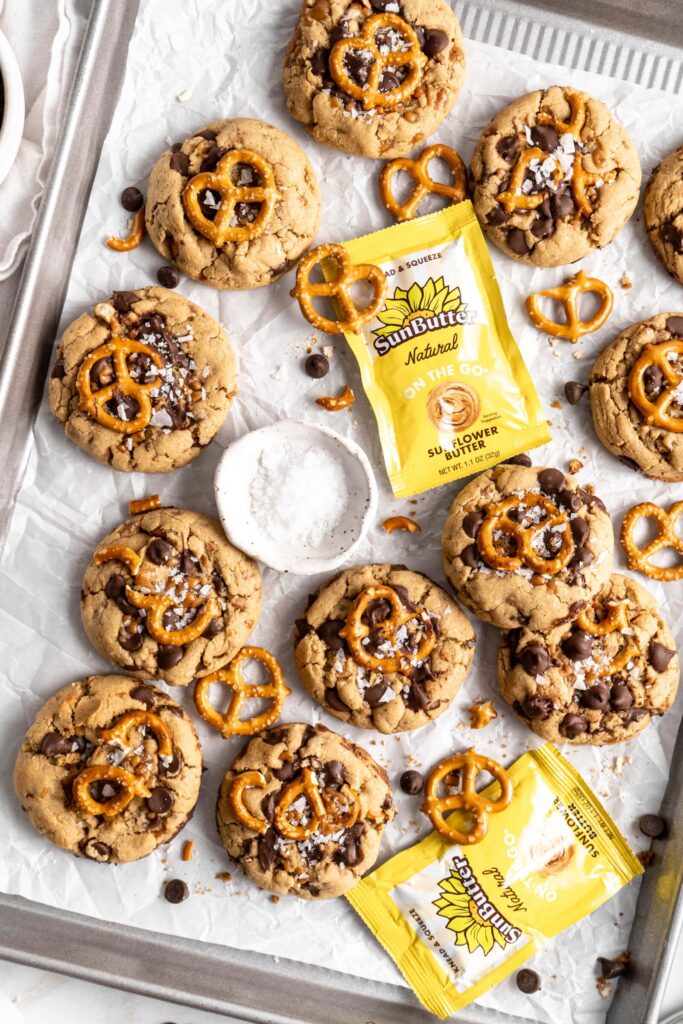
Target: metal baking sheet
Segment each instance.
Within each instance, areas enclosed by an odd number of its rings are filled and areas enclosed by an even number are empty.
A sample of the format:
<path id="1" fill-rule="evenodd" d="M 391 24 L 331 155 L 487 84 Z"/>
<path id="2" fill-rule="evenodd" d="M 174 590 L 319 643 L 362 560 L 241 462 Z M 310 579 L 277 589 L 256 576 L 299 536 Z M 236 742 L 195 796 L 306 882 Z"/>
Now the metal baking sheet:
<path id="1" fill-rule="evenodd" d="M 331 1024 L 372 1020 L 378 1024 L 434 1020 L 420 1008 L 407 988 L 355 979 L 334 971 L 130 928 L 48 908 L 17 897 L 0 895 L 3 924 L 0 957 L 241 1019 L 276 1024 L 319 1024 L 322 1005 Z M 5 484 L 0 499 L 0 550 L 4 540 L 31 439 L 31 427 L 38 403 L 92 181 L 123 77 L 128 42 L 134 27 L 139 0 L 95 0 L 62 133 L 13 310 L 0 373 L 0 460 Z M 594 71 L 677 94 L 683 81 L 683 65 L 677 45 L 683 43 L 683 30 L 676 18 L 676 5 L 664 0 L 641 0 L 636 11 L 630 0 L 575 0 L 568 17 L 566 3 L 534 0 L 527 3 L 457 0 L 453 4 L 467 37 L 579 70 Z M 681 884 L 683 799 L 683 730 L 677 740 L 663 812 L 670 824 L 670 839 L 658 845 L 656 865 L 644 876 L 629 947 L 637 970 L 621 982 L 607 1019 L 608 1024 L 652 1024 L 656 1022 L 683 917 Z M 460 1024 L 505 1024 L 514 1018 L 473 1006 L 457 1016 Z M 648 39 L 638 36 L 646 25 Z"/>

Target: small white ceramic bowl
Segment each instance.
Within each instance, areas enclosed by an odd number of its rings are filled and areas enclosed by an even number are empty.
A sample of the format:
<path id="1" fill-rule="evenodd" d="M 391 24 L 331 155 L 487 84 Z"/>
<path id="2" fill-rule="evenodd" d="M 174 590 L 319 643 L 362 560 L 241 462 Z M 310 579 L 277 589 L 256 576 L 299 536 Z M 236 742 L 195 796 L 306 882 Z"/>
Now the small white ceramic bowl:
<path id="1" fill-rule="evenodd" d="M 369 460 L 359 446 L 326 427 L 293 420 L 283 420 L 245 435 L 227 447 L 217 466 L 214 483 L 217 508 L 226 536 L 238 548 L 276 570 L 301 575 L 311 575 L 333 570 L 350 558 L 377 511 L 377 490 Z M 282 475 L 276 480 L 274 470 L 280 458 L 299 452 L 298 471 L 303 463 L 316 475 L 300 502 L 293 500 L 293 473 L 287 473 L 291 462 L 284 458 Z M 333 529 L 324 530 L 315 515 L 323 512 L 338 519 Z M 331 499 L 335 490 L 344 491 L 341 501 Z M 252 502 L 255 490 L 259 501 Z"/>
<path id="2" fill-rule="evenodd" d="M 14 162 L 22 138 L 25 114 L 23 86 L 19 69 L 14 54 L 6 37 L 0 31 L 0 73 L 4 94 L 4 108 L 0 124 L 0 184 L 5 179 Z"/>

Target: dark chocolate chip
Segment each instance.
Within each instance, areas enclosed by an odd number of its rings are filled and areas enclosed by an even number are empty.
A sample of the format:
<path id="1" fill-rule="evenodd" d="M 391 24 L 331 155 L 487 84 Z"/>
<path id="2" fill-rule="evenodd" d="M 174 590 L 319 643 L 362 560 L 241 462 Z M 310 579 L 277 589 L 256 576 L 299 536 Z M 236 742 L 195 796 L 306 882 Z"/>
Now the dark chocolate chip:
<path id="1" fill-rule="evenodd" d="M 678 337 L 683 337 L 683 316 L 669 316 L 666 321 L 666 330 L 672 335 Z"/>
<path id="2" fill-rule="evenodd" d="M 627 685 L 623 683 L 614 683 L 611 688 L 610 695 L 610 704 L 615 711 L 625 711 L 632 707 L 633 703 L 633 696 Z"/>
<path id="3" fill-rule="evenodd" d="M 619 461 L 628 468 L 634 471 L 640 471 L 640 467 L 636 461 L 628 456 L 623 455 L 619 457 Z"/>
<path id="4" fill-rule="evenodd" d="M 220 160 L 228 150 L 224 147 L 219 147 L 214 145 L 207 151 L 200 164 L 200 172 L 203 173 L 211 172 L 215 170 Z"/>
<path id="5" fill-rule="evenodd" d="M 568 568 L 572 570 L 577 570 L 590 564 L 595 560 L 595 556 L 591 549 L 585 546 L 580 546 L 576 548 L 573 556 L 568 564 Z"/>
<path id="6" fill-rule="evenodd" d="M 409 795 L 416 795 L 422 791 L 424 784 L 424 777 L 419 771 L 413 770 L 407 770 L 400 775 L 399 784 L 403 792 Z"/>
<path id="7" fill-rule="evenodd" d="M 426 691 L 422 685 L 418 681 L 413 681 L 410 686 L 406 701 L 408 708 L 413 711 L 423 711 L 428 709 L 431 703 Z"/>
<path id="8" fill-rule="evenodd" d="M 317 379 L 324 378 L 329 371 L 329 360 L 324 354 L 318 353 L 313 353 L 306 358 L 304 368 L 307 375 L 312 378 Z"/>
<path id="9" fill-rule="evenodd" d="M 582 488 L 578 488 L 578 492 L 583 502 L 590 508 L 595 507 L 604 512 L 607 511 L 605 504 L 598 496 Z"/>
<path id="10" fill-rule="evenodd" d="M 346 782 L 346 774 L 344 766 L 340 761 L 335 760 L 324 763 L 325 783 L 328 786 L 343 786 Z"/>
<path id="11" fill-rule="evenodd" d="M 516 983 L 519 990 L 525 994 L 532 994 L 538 991 L 541 987 L 541 982 L 540 977 L 537 972 L 529 968 L 523 968 L 516 974 Z"/>
<path id="12" fill-rule="evenodd" d="M 327 71 L 329 51 L 323 48 L 318 48 L 313 54 L 310 60 L 311 69 L 314 75 L 319 77 L 323 77 Z"/>
<path id="13" fill-rule="evenodd" d="M 180 275 L 176 268 L 166 265 L 161 267 L 157 271 L 157 279 L 160 285 L 166 288 L 171 289 L 176 288 L 180 281 Z"/>
<path id="14" fill-rule="evenodd" d="M 312 626 L 308 622 L 306 618 L 297 618 L 294 623 L 296 634 L 296 640 L 297 642 L 314 631 Z"/>
<path id="15" fill-rule="evenodd" d="M 505 223 L 509 220 L 509 216 L 501 205 L 497 204 L 490 209 L 486 217 L 486 224 L 493 226 L 499 226 Z"/>
<path id="16" fill-rule="evenodd" d="M 332 651 L 339 651 L 343 646 L 344 641 L 339 635 L 339 630 L 345 627 L 345 621 L 337 619 L 325 620 L 318 628 L 317 633 L 319 637 Z"/>
<path id="17" fill-rule="evenodd" d="M 563 718 L 559 725 L 559 731 L 561 735 L 569 739 L 574 739 L 588 731 L 588 724 L 586 719 L 578 715 L 569 713 Z"/>
<path id="18" fill-rule="evenodd" d="M 156 658 L 158 666 L 163 670 L 167 670 L 178 664 L 182 659 L 185 653 L 185 646 L 159 645 Z"/>
<path id="19" fill-rule="evenodd" d="M 564 390 L 566 398 L 569 404 L 574 406 L 578 404 L 583 396 L 588 390 L 587 386 L 575 381 L 568 381 L 565 385 Z"/>
<path id="20" fill-rule="evenodd" d="M 210 640 L 225 629 L 224 622 L 222 617 L 217 617 L 211 620 L 203 632 L 202 637 Z"/>
<path id="21" fill-rule="evenodd" d="M 377 707 L 380 703 L 387 689 L 388 683 L 384 681 L 381 681 L 367 688 L 364 693 L 364 699 L 371 708 Z"/>
<path id="22" fill-rule="evenodd" d="M 52 369 L 51 374 L 51 378 L 60 380 L 64 378 L 66 374 L 64 360 L 63 356 L 60 356 L 55 363 Z"/>
<path id="23" fill-rule="evenodd" d="M 348 712 L 349 709 L 342 699 L 336 687 L 329 687 L 325 689 L 324 699 L 326 703 L 335 710 L 342 712 Z"/>
<path id="24" fill-rule="evenodd" d="M 628 968 L 628 958 L 626 956 L 618 958 L 612 959 L 598 956 L 597 961 L 600 966 L 602 978 L 606 980 L 612 980 L 625 974 Z"/>
<path id="25" fill-rule="evenodd" d="M 557 131 L 550 125 L 537 125 L 532 128 L 530 132 L 531 138 L 533 145 L 550 153 L 559 146 L 559 139 Z"/>
<path id="26" fill-rule="evenodd" d="M 362 857 L 360 843 L 351 837 L 347 837 L 340 847 L 340 857 L 343 864 L 348 867 L 355 867 L 360 861 Z"/>
<path id="27" fill-rule="evenodd" d="M 140 189 L 134 186 L 128 186 L 122 192 L 120 198 L 121 203 L 124 209 L 129 212 L 137 212 L 143 206 L 144 200 L 143 194 Z"/>
<path id="28" fill-rule="evenodd" d="M 520 142 L 516 135 L 508 135 L 499 139 L 495 147 L 498 154 L 505 160 L 511 162 L 520 147 Z"/>
<path id="29" fill-rule="evenodd" d="M 580 518 L 576 518 L 570 521 L 570 529 L 575 542 L 577 545 L 582 546 L 589 536 L 590 534 L 590 527 L 586 520 Z"/>
<path id="30" fill-rule="evenodd" d="M 142 685 L 132 690 L 130 694 L 131 698 L 144 704 L 148 707 L 153 706 L 155 698 L 154 691 L 150 686 Z"/>
<path id="31" fill-rule="evenodd" d="M 86 857 L 101 862 L 106 862 L 110 859 L 112 851 L 110 846 L 103 842 L 94 839 L 90 839 L 81 844 L 80 848 Z"/>
<path id="32" fill-rule="evenodd" d="M 263 816 L 268 822 L 272 823 L 274 819 L 275 808 L 279 794 L 276 792 L 271 792 L 263 798 L 260 805 Z"/>
<path id="33" fill-rule="evenodd" d="M 548 650 L 543 644 L 537 643 L 528 643 L 519 653 L 518 660 L 527 674 L 533 676 L 544 675 L 551 663 L 550 655 Z"/>
<path id="34" fill-rule="evenodd" d="M 424 43 L 422 45 L 423 51 L 429 59 L 433 58 L 445 49 L 448 44 L 449 40 L 447 33 L 439 29 L 428 29 L 425 33 Z"/>
<path id="35" fill-rule="evenodd" d="M 175 777 L 180 773 L 182 766 L 182 760 L 178 752 L 174 751 L 174 752 L 170 760 L 166 763 L 162 760 L 160 760 L 159 767 L 159 772 L 166 777 L 171 778 Z M 175 710 L 173 707 L 168 710 Z"/>
<path id="36" fill-rule="evenodd" d="M 581 499 L 578 493 L 567 488 L 563 488 L 557 495 L 557 500 L 560 505 L 568 509 L 572 512 L 578 511 L 582 505 Z"/>
<path id="37" fill-rule="evenodd" d="M 475 509 L 466 514 L 462 524 L 464 532 L 470 537 L 475 538 L 478 531 L 485 518 L 484 512 Z"/>
<path id="38" fill-rule="evenodd" d="M 523 714 L 530 719 L 544 721 L 548 719 L 554 710 L 554 705 L 551 699 L 539 694 L 526 698 L 521 708 Z"/>
<path id="39" fill-rule="evenodd" d="M 275 844 L 277 840 L 277 834 L 274 828 L 269 828 L 265 834 L 259 837 L 257 848 L 257 854 L 260 867 L 265 872 L 270 871 L 274 865 L 275 857 Z"/>
<path id="40" fill-rule="evenodd" d="M 650 664 L 658 674 L 665 671 L 674 655 L 675 651 L 668 648 L 656 640 L 652 640 L 649 645 L 648 652 L 648 659 Z"/>
<path id="41" fill-rule="evenodd" d="M 551 495 L 557 494 L 566 487 L 566 478 L 562 472 L 554 468 L 550 468 L 540 471 L 538 478 L 538 482 L 541 490 Z"/>
<path id="42" fill-rule="evenodd" d="M 522 466 L 528 468 L 532 466 L 532 458 L 526 453 L 521 453 L 505 460 L 505 464 L 509 464 Z"/>
<path id="43" fill-rule="evenodd" d="M 344 57 L 344 64 L 349 77 L 356 83 L 361 86 L 366 85 L 372 63 L 372 57 L 369 51 L 357 50 L 349 50 Z"/>
<path id="44" fill-rule="evenodd" d="M 476 545 L 472 544 L 464 548 L 460 556 L 464 565 L 475 570 L 478 564 L 478 554 Z"/>
<path id="45" fill-rule="evenodd" d="M 389 601 L 382 598 L 371 601 L 362 616 L 362 620 L 366 625 L 375 626 L 389 618 L 392 612 L 392 607 Z"/>
<path id="46" fill-rule="evenodd" d="M 656 814 L 649 813 L 641 816 L 639 820 L 639 827 L 641 832 L 646 836 L 650 838 L 661 838 L 666 836 L 668 830 L 666 823 L 662 817 Z"/>
<path id="47" fill-rule="evenodd" d="M 172 153 L 170 160 L 170 169 L 177 172 L 183 176 L 187 176 L 189 168 L 189 159 L 181 150 L 177 150 Z"/>
<path id="48" fill-rule="evenodd" d="M 207 141 L 213 141 L 216 139 L 217 135 L 216 131 L 211 129 L 204 129 L 195 133 L 195 137 L 202 138 Z"/>
<path id="49" fill-rule="evenodd" d="M 143 646 L 144 638 L 141 633 L 129 633 L 122 628 L 119 631 L 117 638 L 119 645 L 126 651 L 131 653 L 137 651 Z"/>
<path id="50" fill-rule="evenodd" d="M 578 628 L 574 628 L 566 639 L 561 644 L 562 649 L 567 658 L 573 661 L 578 661 L 585 660 L 591 657 L 593 645 L 593 639 L 589 634 Z"/>
<path id="51" fill-rule="evenodd" d="M 193 576 L 198 574 L 199 570 L 199 565 L 197 561 L 189 550 L 184 550 L 180 557 L 179 566 L 180 572 L 187 576 Z"/>
<path id="52" fill-rule="evenodd" d="M 610 691 L 604 683 L 598 683 L 579 693 L 579 702 L 582 706 L 592 710 L 606 711 L 610 704 Z"/>
<path id="53" fill-rule="evenodd" d="M 646 709 L 641 707 L 636 708 L 632 708 L 627 711 L 623 718 L 624 724 L 632 724 L 640 721 L 649 714 Z"/>
<path id="54" fill-rule="evenodd" d="M 539 240 L 543 240 L 553 235 L 556 228 L 555 221 L 551 218 L 545 218 L 538 216 L 533 221 L 530 229 L 535 238 Z"/>
<path id="55" fill-rule="evenodd" d="M 521 256 L 526 256 L 531 249 L 527 243 L 524 231 L 518 228 L 510 228 L 507 233 L 507 243 L 512 252 Z"/>
<path id="56" fill-rule="evenodd" d="M 160 538 L 154 538 L 148 545 L 145 553 L 147 558 L 154 564 L 159 566 L 167 564 L 171 558 L 175 555 L 175 549 L 172 544 Z"/>
<path id="57" fill-rule="evenodd" d="M 289 782 L 294 778 L 297 772 L 297 769 L 294 763 L 295 762 L 287 761 L 279 768 L 272 771 L 273 776 L 282 782 Z"/>
<path id="58" fill-rule="evenodd" d="M 651 364 L 644 370 L 642 379 L 645 390 L 651 395 L 658 393 L 664 383 L 664 375 L 659 367 L 655 364 Z"/>
<path id="59" fill-rule="evenodd" d="M 152 791 L 150 796 L 147 800 L 147 805 L 150 812 L 159 815 L 165 815 L 170 811 L 174 803 L 175 798 L 173 792 L 169 789 L 165 787 L 155 787 Z"/>
<path id="60" fill-rule="evenodd" d="M 561 220 L 573 213 L 576 208 L 572 196 L 570 192 L 561 192 L 554 195 L 550 198 L 550 208 L 552 217 L 556 220 Z"/>
<path id="61" fill-rule="evenodd" d="M 170 904 L 178 904 L 189 898 L 189 889 L 187 885 L 183 880 L 177 879 L 172 879 L 167 882 L 164 888 L 164 897 Z"/>
<path id="62" fill-rule="evenodd" d="M 72 742 L 56 732 L 51 732 L 46 734 L 41 743 L 41 753 L 48 758 L 53 758 L 61 755 L 65 755 L 72 752 Z"/>
<path id="63" fill-rule="evenodd" d="M 671 246 L 677 255 L 683 255 L 683 232 L 670 221 L 660 227 L 660 233 L 663 241 Z"/>

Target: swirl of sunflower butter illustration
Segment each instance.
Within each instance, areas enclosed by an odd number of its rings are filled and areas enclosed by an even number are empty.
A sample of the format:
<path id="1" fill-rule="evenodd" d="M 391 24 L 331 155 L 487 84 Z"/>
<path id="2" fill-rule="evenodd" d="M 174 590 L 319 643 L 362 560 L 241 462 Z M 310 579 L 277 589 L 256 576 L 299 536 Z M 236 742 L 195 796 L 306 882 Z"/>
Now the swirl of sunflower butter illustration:
<path id="1" fill-rule="evenodd" d="M 438 385 L 431 390 L 427 398 L 426 409 L 428 418 L 441 434 L 452 434 L 465 429 L 472 425 L 479 415 L 480 409 L 479 395 L 468 385 L 457 381 L 449 381 Z"/>

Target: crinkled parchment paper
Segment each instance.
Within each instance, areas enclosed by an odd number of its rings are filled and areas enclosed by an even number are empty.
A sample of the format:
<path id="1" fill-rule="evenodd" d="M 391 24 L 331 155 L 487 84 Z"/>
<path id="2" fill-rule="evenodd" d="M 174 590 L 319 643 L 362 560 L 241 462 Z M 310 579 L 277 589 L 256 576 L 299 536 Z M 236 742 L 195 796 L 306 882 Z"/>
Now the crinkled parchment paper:
<path id="1" fill-rule="evenodd" d="M 95 542 L 127 515 L 127 500 L 160 490 L 164 502 L 213 512 L 212 476 L 223 445 L 247 431 L 288 415 L 330 425 L 363 445 L 375 468 L 380 491 L 379 519 L 415 508 L 422 533 L 386 535 L 378 525 L 371 529 L 357 559 L 402 562 L 442 580 L 438 537 L 457 483 L 420 496 L 415 507 L 393 500 L 387 482 L 374 420 L 362 390 L 354 361 L 343 340 L 321 339 L 334 346 L 331 375 L 321 383 L 305 377 L 301 366 L 310 333 L 289 296 L 292 274 L 273 286 L 246 293 L 221 294 L 183 278 L 179 290 L 226 324 L 241 360 L 240 393 L 219 439 L 194 464 L 168 476 L 121 475 L 96 464 L 67 440 L 43 403 L 35 428 L 35 441 L 4 558 L 0 610 L 6 640 L 1 684 L 0 767 L 3 783 L 0 820 L 5 852 L 0 869 L 2 889 L 107 920 L 289 957 L 381 981 L 401 982 L 389 959 L 342 898 L 318 906 L 284 898 L 276 905 L 235 871 L 232 884 L 214 877 L 231 867 L 217 840 L 212 816 L 219 779 L 241 741 L 223 742 L 198 722 L 208 766 L 196 815 L 179 840 L 141 863 L 111 868 L 72 857 L 47 845 L 27 824 L 11 789 L 11 769 L 18 744 L 39 705 L 59 686 L 92 672 L 113 670 L 88 646 L 80 625 L 78 587 Z M 275 122 L 300 140 L 320 177 L 324 204 L 320 241 L 344 239 L 388 224 L 377 194 L 377 164 L 318 146 L 286 114 L 279 78 L 284 49 L 297 15 L 297 0 L 259 4 L 249 0 L 149 0 L 143 2 L 129 57 L 126 80 L 92 190 L 64 312 L 63 326 L 110 291 L 148 285 L 162 262 L 149 243 L 129 254 L 114 254 L 103 245 L 105 237 L 126 227 L 118 196 L 124 185 L 144 181 L 162 148 L 221 116 L 253 116 Z M 682 289 L 661 270 L 648 248 L 639 212 L 611 246 L 583 261 L 586 270 L 611 284 L 616 308 L 608 325 L 575 348 L 561 341 L 553 347 L 526 319 L 522 303 L 528 292 L 560 282 L 562 270 L 531 270 L 492 252 L 510 321 L 552 422 L 553 441 L 536 459 L 566 469 L 570 458 L 582 458 L 581 482 L 596 482 L 618 526 L 623 511 L 637 500 L 669 501 L 683 497 L 683 484 L 663 486 L 634 474 L 601 448 L 593 435 L 587 403 L 572 409 L 563 400 L 564 381 L 585 378 L 599 349 L 626 325 L 659 311 L 683 308 Z M 410 753 L 427 768 L 450 751 L 472 745 L 508 764 L 536 741 L 497 696 L 495 686 L 496 631 L 478 624 L 479 645 L 472 673 L 452 707 L 437 722 L 413 734 L 386 738 L 339 724 L 305 696 L 295 674 L 291 650 L 291 624 L 320 580 L 284 576 L 265 570 L 265 609 L 253 639 L 280 658 L 293 689 L 284 718 L 326 722 L 367 747 L 396 781 Z M 530 90 L 557 82 L 580 86 L 607 102 L 638 144 L 645 175 L 683 136 L 683 108 L 668 96 L 586 73 L 572 73 L 488 46 L 470 43 L 467 83 L 455 110 L 436 135 L 468 157 L 484 124 L 507 101 Z M 637 891 L 637 882 L 538 956 L 534 964 L 544 978 L 541 992 L 524 998 L 509 979 L 482 1000 L 484 1004 L 551 1024 L 602 1022 L 608 1004 L 595 990 L 595 956 L 616 954 L 625 947 Z M 658 810 L 680 713 L 679 705 L 629 746 L 565 751 L 605 802 L 636 849 L 646 846 L 636 827 L 639 813 Z M 417 802 L 397 791 L 398 817 L 385 833 L 381 856 L 388 857 L 426 832 Z M 680 644 L 683 639 L 683 586 L 648 584 L 662 603 Z M 312 400 L 349 382 L 359 397 L 351 413 L 326 414 Z M 465 707 L 479 696 L 493 698 L 500 717 L 485 731 L 471 734 Z M 193 895 L 181 906 L 170 906 L 160 896 L 164 877 L 186 877 Z M 196 854 L 188 865 L 179 861 L 183 839 L 195 840 Z M 173 694 L 190 709 L 190 692 L 177 690 Z M 628 291 L 619 284 L 624 273 L 634 284 Z"/>

